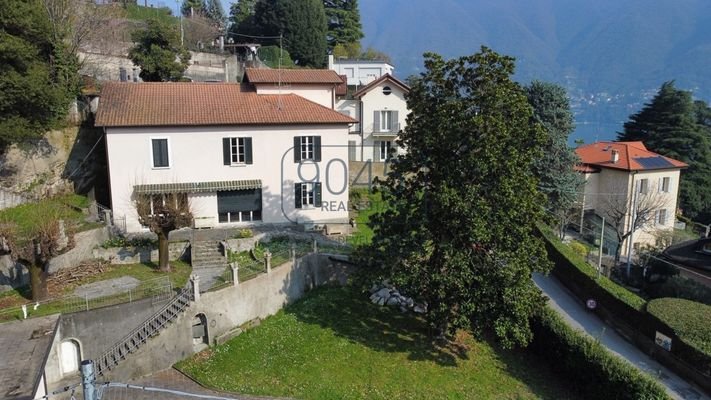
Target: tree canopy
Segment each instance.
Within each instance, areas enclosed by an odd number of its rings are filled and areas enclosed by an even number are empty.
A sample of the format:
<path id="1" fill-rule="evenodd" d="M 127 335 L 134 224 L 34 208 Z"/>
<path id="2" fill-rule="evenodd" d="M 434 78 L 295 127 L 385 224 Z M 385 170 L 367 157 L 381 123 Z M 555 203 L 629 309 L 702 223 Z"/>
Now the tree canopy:
<path id="1" fill-rule="evenodd" d="M 326 17 L 322 0 L 261 0 L 256 3 L 254 19 L 255 23 L 262 35 L 271 36 L 283 35 L 284 41 L 283 45 L 289 52 L 293 60 L 300 66 L 321 67 L 325 64 L 327 45 L 326 37 L 327 27 Z"/>
<path id="2" fill-rule="evenodd" d="M 129 51 L 129 58 L 137 65 L 141 67 L 140 77 L 145 81 L 177 81 L 181 79 L 190 59 L 190 54 L 180 43 L 178 28 L 156 19 L 148 19 L 146 28 L 133 32 L 132 39 L 136 45 Z"/>
<path id="3" fill-rule="evenodd" d="M 364 36 L 361 23 L 357 0 L 323 0 L 328 26 L 327 37 L 328 35 L 328 47 L 333 50 L 335 46 L 340 45 L 346 46 L 359 43 Z"/>
<path id="4" fill-rule="evenodd" d="M 68 48 L 65 36 L 55 31 L 43 2 L 36 0 L 5 0 L 0 6 L 0 149 L 10 144 L 39 137 L 46 130 L 52 127 L 65 116 L 69 105 L 78 92 L 77 60 Z"/>
<path id="5" fill-rule="evenodd" d="M 556 84 L 538 81 L 534 81 L 525 88 L 529 103 L 533 108 L 535 120 L 542 125 L 546 134 L 545 143 L 545 150 L 534 166 L 541 190 L 548 197 L 548 209 L 555 214 L 567 213 L 577 199 L 577 192 L 584 182 L 581 175 L 574 170 L 574 166 L 579 161 L 573 149 L 568 144 L 568 140 L 575 127 L 573 114 L 570 108 L 568 97 L 564 88 Z"/>
<path id="6" fill-rule="evenodd" d="M 690 166 L 682 174 L 680 189 L 680 206 L 687 217 L 704 221 L 711 219 L 711 130 L 707 124 L 710 113 L 707 103 L 700 101 L 694 102 L 690 92 L 675 88 L 673 80 L 663 84 L 654 98 L 637 113 L 630 116 L 629 121 L 625 123 L 623 132 L 618 134 L 618 139 L 625 141 L 642 141 L 647 148 L 662 155 L 686 162 Z"/>
<path id="7" fill-rule="evenodd" d="M 205 16 L 212 21 L 215 25 L 220 27 L 220 29 L 224 27 L 227 19 L 221 4 L 220 0 L 207 0 L 205 7 Z"/>
<path id="8" fill-rule="evenodd" d="M 187 17 L 191 17 L 197 14 L 204 14 L 207 9 L 207 5 L 205 0 L 183 0 L 181 8 L 181 12 L 183 16 Z"/>
<path id="9" fill-rule="evenodd" d="M 530 278 L 533 271 L 547 271 L 550 267 L 542 242 L 533 235 L 534 223 L 542 218 L 544 197 L 537 189 L 534 165 L 541 155 L 546 136 L 540 125 L 534 122 L 532 109 L 522 88 L 511 79 L 515 60 L 483 47 L 480 52 L 471 56 L 448 60 L 431 53 L 425 55 L 425 71 L 413 81 L 408 100 L 409 114 L 406 127 L 397 144 L 408 149 L 407 153 L 394 158 L 390 173 L 381 188 L 387 208 L 373 216 L 373 243 L 359 249 L 357 255 L 368 281 L 387 279 L 405 293 L 427 303 L 426 319 L 439 333 L 450 333 L 457 328 L 473 328 L 476 333 L 491 332 L 506 346 L 524 345 L 531 340 L 529 317 L 544 304 L 543 297 Z"/>

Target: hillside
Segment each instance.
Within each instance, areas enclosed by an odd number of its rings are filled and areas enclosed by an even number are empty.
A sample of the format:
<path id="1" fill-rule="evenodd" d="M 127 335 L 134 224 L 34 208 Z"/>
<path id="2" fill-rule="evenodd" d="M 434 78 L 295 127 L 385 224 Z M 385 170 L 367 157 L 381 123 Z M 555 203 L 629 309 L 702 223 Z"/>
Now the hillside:
<path id="1" fill-rule="evenodd" d="M 442 0 L 435 3 L 422 0 L 361 0 L 360 5 L 365 34 L 364 47 L 372 46 L 392 55 L 398 76 L 407 76 L 421 69 L 422 52 L 432 51 L 451 57 L 475 52 L 482 44 L 517 58 L 517 80 L 527 82 L 534 78 L 562 83 L 567 87 L 573 100 L 581 133 L 590 142 L 597 133 L 601 138 L 612 138 L 629 114 L 636 111 L 664 81 L 675 79 L 678 87 L 692 89 L 697 97 L 707 99 L 711 97 L 711 75 L 706 72 L 711 60 L 711 25 L 706 23 L 711 17 L 711 2 L 703 0 L 630 0 L 622 2 L 611 0 L 542 0 L 532 1 L 510 0 Z"/>

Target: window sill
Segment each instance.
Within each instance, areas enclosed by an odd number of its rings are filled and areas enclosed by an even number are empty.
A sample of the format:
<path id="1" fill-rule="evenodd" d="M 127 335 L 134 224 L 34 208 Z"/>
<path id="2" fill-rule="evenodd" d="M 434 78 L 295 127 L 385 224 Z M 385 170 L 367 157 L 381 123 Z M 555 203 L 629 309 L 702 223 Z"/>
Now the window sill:
<path id="1" fill-rule="evenodd" d="M 228 166 L 233 167 L 238 167 L 236 168 L 246 167 L 251 164 L 241 163 L 237 163 L 235 164 L 231 164 Z"/>
<path id="2" fill-rule="evenodd" d="M 165 167 L 155 167 L 155 166 L 151 168 L 154 170 L 168 170 L 172 167 L 169 166 Z"/>

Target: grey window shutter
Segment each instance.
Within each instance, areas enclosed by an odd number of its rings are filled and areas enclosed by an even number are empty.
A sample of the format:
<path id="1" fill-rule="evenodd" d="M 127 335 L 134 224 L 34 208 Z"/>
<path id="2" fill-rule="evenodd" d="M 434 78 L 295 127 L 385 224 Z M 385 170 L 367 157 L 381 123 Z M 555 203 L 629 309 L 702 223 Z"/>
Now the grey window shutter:
<path id="1" fill-rule="evenodd" d="M 231 153 L 230 138 L 223 138 L 223 161 L 224 165 L 231 165 Z"/>
<path id="2" fill-rule="evenodd" d="M 374 141 L 374 145 L 373 149 L 374 149 L 373 157 L 373 161 L 377 162 L 381 161 L 380 156 L 380 150 L 381 142 L 379 141 Z"/>
<path id="3" fill-rule="evenodd" d="M 380 111 L 374 111 L 374 115 L 373 122 L 374 120 L 373 127 L 373 132 L 380 132 Z"/>
<path id="4" fill-rule="evenodd" d="M 298 164 L 301 160 L 301 137 L 296 136 L 298 137 L 294 137 L 294 162 Z"/>
<path id="5" fill-rule="evenodd" d="M 399 120 L 398 111 L 392 111 L 391 114 L 392 117 L 391 122 L 391 132 L 397 132 L 399 129 Z"/>
<path id="6" fill-rule="evenodd" d="M 252 137 L 246 137 L 248 138 L 244 138 L 245 150 L 245 163 L 248 164 L 253 164 L 252 142 Z"/>
<path id="7" fill-rule="evenodd" d="M 153 159 L 154 167 L 169 167 L 168 152 L 168 148 L 167 139 L 152 139 L 153 155 Z"/>
<path id="8" fill-rule="evenodd" d="M 322 185 L 320 182 L 315 182 L 317 183 L 314 183 L 314 204 L 317 208 L 322 206 Z"/>
<path id="9" fill-rule="evenodd" d="M 321 160 L 321 137 L 319 136 L 315 136 L 313 137 L 314 149 L 314 161 L 316 162 L 320 162 Z"/>
<path id="10" fill-rule="evenodd" d="M 302 208 L 302 190 L 301 183 L 296 183 L 295 186 L 295 208 L 298 209 Z"/>

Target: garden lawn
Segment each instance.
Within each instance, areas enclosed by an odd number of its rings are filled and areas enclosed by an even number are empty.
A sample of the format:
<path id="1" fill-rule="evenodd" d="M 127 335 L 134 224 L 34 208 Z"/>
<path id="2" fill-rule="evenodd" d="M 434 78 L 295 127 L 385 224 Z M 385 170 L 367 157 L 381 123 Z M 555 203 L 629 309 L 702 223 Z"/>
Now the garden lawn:
<path id="1" fill-rule="evenodd" d="M 371 216 L 384 209 L 385 203 L 382 199 L 382 193 L 372 193 L 364 189 L 352 189 L 356 199 L 366 198 L 369 205 L 364 210 L 359 210 L 355 218 L 356 224 L 355 232 L 348 238 L 348 243 L 354 246 L 366 245 L 371 243 L 374 233 L 370 226 L 370 220 Z"/>
<path id="2" fill-rule="evenodd" d="M 424 321 L 411 314 L 404 314 L 392 309 L 373 305 L 361 294 L 349 288 L 320 288 L 266 320 L 259 326 L 218 347 L 207 350 L 177 364 L 177 368 L 208 387 L 243 394 L 293 397 L 303 399 L 492 399 L 574 398 L 571 392 L 533 358 L 520 352 L 501 351 L 486 341 L 480 341 L 461 331 L 455 341 L 440 348 L 431 344 Z"/>
<path id="3" fill-rule="evenodd" d="M 81 231 L 101 226 L 101 224 L 89 223 L 85 221 L 87 216 L 80 210 L 89 207 L 89 200 L 84 196 L 73 194 L 44 199 L 39 202 L 33 202 L 20 205 L 15 207 L 4 209 L 0 211 L 0 222 L 11 222 L 16 228 L 16 233 L 19 237 L 23 237 L 33 230 L 36 226 L 45 221 L 49 217 L 54 217 L 62 219 L 66 222 L 67 226 L 75 231 Z"/>

